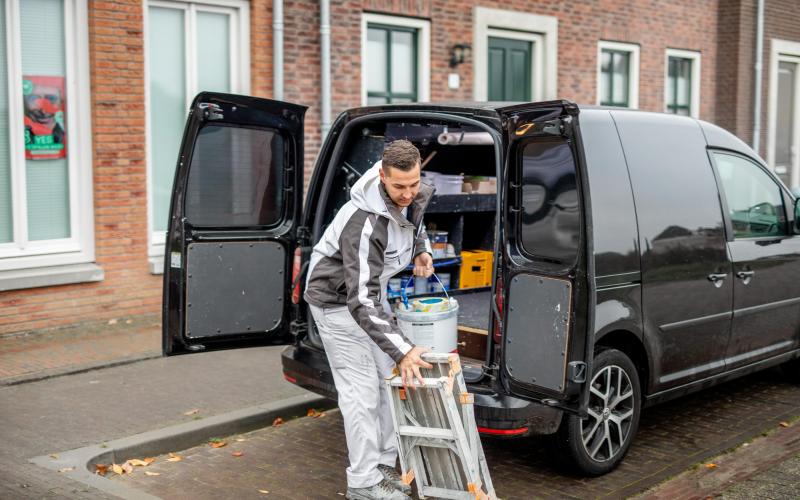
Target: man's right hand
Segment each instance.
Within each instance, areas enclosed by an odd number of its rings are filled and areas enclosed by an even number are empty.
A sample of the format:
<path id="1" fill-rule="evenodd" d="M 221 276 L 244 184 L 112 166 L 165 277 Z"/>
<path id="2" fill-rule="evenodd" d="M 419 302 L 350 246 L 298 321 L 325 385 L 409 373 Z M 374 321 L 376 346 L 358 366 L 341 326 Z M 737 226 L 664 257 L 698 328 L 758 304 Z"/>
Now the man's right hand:
<path id="1" fill-rule="evenodd" d="M 425 384 L 419 368 L 431 369 L 433 366 L 422 359 L 420 355 L 431 350 L 424 347 L 415 346 L 404 356 L 398 364 L 404 387 L 413 386 L 415 376 L 420 384 Z"/>

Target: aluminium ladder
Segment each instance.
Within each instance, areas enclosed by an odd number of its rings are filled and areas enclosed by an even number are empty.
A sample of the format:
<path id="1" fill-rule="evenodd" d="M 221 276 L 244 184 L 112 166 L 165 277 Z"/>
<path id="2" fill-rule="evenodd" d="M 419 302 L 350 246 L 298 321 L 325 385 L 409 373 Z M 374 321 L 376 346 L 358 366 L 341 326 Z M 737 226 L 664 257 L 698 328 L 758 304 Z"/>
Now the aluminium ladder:
<path id="1" fill-rule="evenodd" d="M 419 498 L 433 497 L 455 499 L 496 499 L 474 417 L 474 396 L 468 392 L 464 381 L 458 354 L 450 353 L 424 353 L 422 359 L 433 365 L 433 369 L 422 369 L 424 384 L 420 385 L 416 378 L 413 387 L 404 388 L 402 380 L 397 374 L 386 381 L 397 440 L 403 481 L 410 485 L 415 479 Z"/>

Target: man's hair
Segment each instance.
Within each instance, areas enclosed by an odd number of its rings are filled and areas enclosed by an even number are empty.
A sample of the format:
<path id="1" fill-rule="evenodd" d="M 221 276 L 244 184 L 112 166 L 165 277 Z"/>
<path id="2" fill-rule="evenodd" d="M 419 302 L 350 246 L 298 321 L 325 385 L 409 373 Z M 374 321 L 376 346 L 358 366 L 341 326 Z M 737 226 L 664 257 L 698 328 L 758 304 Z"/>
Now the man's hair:
<path id="1" fill-rule="evenodd" d="M 390 167 L 399 169 L 403 171 L 411 171 L 416 165 L 420 163 L 420 154 L 417 148 L 408 140 L 400 139 L 402 140 L 396 140 L 390 143 L 385 147 L 382 158 L 382 167 Z"/>

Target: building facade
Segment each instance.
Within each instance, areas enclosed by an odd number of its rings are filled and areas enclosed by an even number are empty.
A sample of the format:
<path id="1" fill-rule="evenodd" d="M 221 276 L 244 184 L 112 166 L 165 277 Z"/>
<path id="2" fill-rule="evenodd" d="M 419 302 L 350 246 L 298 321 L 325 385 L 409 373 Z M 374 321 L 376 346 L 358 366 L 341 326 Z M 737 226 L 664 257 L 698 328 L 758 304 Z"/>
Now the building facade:
<path id="1" fill-rule="evenodd" d="M 0 154 L 0 334 L 160 312 L 164 239 L 173 174 L 186 113 L 193 96 L 202 89 L 274 98 L 276 70 L 282 68 L 282 100 L 308 105 L 305 168 L 307 181 L 326 126 L 321 107 L 322 82 L 321 5 L 310 0 L 0 0 L 0 69 Z M 681 0 L 657 5 L 646 1 L 544 2 L 537 0 L 332 0 L 329 7 L 331 117 L 349 107 L 390 102 L 472 100 L 525 101 L 564 98 L 579 102 L 678 113 L 717 123 L 753 145 L 789 186 L 800 186 L 800 4 L 794 0 L 764 0 L 761 57 L 757 57 L 759 6 L 757 0 Z M 281 48 L 282 64 L 276 65 L 276 45 Z"/>

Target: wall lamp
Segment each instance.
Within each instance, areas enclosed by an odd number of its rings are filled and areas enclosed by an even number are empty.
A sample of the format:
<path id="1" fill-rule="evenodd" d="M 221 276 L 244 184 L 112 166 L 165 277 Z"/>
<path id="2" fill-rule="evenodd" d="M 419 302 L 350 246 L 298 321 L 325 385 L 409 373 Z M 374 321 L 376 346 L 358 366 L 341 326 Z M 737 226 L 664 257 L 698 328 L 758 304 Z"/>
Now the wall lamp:
<path id="1" fill-rule="evenodd" d="M 449 64 L 451 68 L 454 68 L 460 64 L 464 63 L 466 59 L 469 55 L 471 51 L 471 46 L 468 44 L 454 44 L 451 49 L 451 56 Z"/>

